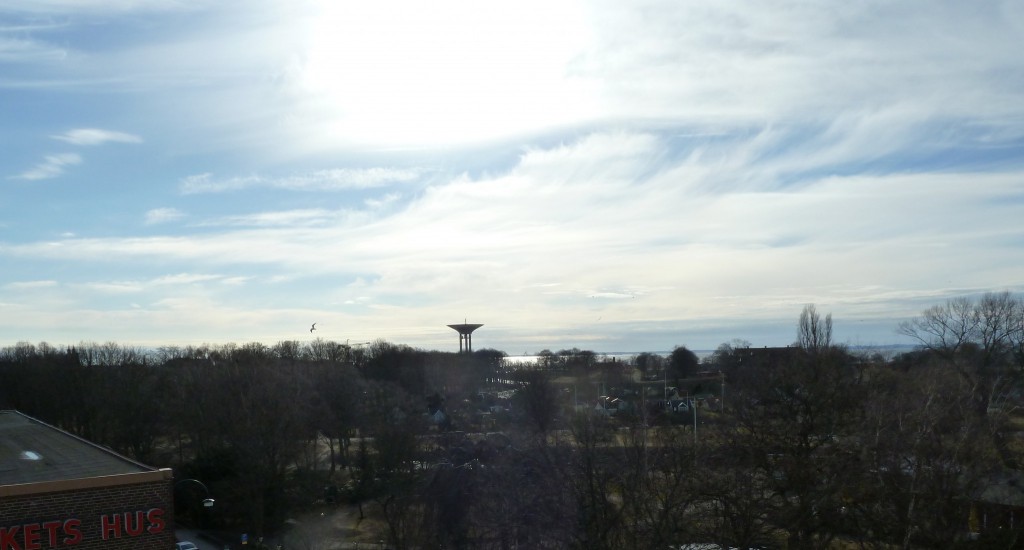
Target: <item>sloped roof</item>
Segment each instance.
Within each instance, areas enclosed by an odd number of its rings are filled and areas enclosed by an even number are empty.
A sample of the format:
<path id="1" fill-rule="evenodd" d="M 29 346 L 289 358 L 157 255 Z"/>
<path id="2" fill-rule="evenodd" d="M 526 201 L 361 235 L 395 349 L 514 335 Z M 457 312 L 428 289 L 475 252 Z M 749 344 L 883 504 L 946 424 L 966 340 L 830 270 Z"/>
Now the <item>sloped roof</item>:
<path id="1" fill-rule="evenodd" d="M 993 473 L 983 479 L 982 488 L 976 497 L 977 501 L 984 503 L 1015 507 L 1024 507 L 1024 472 L 1007 469 Z"/>
<path id="2" fill-rule="evenodd" d="M 4 410 L 0 412 L 0 486 L 46 482 L 65 481 L 107 476 L 152 472 L 157 470 L 126 458 L 112 451 L 16 411 Z"/>

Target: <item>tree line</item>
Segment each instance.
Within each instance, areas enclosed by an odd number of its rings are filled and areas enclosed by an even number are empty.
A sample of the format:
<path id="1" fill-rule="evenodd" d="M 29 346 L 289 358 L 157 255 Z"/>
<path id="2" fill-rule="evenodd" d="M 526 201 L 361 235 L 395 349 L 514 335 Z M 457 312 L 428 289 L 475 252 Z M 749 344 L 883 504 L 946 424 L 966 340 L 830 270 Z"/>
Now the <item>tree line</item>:
<path id="1" fill-rule="evenodd" d="M 1024 302 L 1005 292 L 951 300 L 930 308 L 896 329 L 920 344 L 915 351 L 892 358 L 859 355 L 832 341 L 832 318 L 807 305 L 799 315 L 793 346 L 756 349 L 741 341 L 724 344 L 702 362 L 683 346 L 667 357 L 640 353 L 628 365 L 577 349 L 549 354 L 535 369 L 512 366 L 497 349 L 458 354 L 427 351 L 381 341 L 362 348 L 328 341 L 162 348 L 153 353 L 114 344 L 84 344 L 63 349 L 22 343 L 0 350 L 0 408 L 14 408 L 151 465 L 175 467 L 177 477 L 202 479 L 218 497 L 213 515 L 183 503 L 182 518 L 251 533 L 273 533 L 295 514 L 347 502 L 382 521 L 382 536 L 392 548 L 663 548 L 698 542 L 741 548 L 829 548 L 839 544 L 863 548 L 1017 547 L 1024 521 L 1024 478 L 1019 469 L 1024 447 L 1017 436 L 1024 428 Z M 612 393 L 631 405 L 611 414 L 597 403 Z M 322 537 L 295 535 L 292 547 L 318 548 Z M 669 387 L 687 406 L 669 409 Z M 494 386 L 494 380 L 517 381 L 513 387 Z"/>

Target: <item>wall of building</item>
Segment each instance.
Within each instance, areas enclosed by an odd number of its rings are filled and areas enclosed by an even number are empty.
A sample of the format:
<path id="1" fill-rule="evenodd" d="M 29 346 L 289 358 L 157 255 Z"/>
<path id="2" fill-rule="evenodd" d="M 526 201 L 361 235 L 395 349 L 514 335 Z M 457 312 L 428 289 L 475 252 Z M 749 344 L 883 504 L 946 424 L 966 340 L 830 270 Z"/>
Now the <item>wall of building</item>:
<path id="1" fill-rule="evenodd" d="M 159 479 L 150 481 L 98 487 L 72 488 L 65 490 L 54 490 L 52 485 L 42 492 L 0 496 L 0 550 L 38 550 L 58 548 L 125 550 L 166 550 L 174 547 L 173 488 L 171 479 Z"/>

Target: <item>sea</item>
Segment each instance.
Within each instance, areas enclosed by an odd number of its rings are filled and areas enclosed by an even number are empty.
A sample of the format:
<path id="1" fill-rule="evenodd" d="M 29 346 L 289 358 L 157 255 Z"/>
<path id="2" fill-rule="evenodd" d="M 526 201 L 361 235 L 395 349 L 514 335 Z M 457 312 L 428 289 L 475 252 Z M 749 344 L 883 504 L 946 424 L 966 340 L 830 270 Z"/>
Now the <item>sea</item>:
<path id="1" fill-rule="evenodd" d="M 886 345 L 884 346 L 847 346 L 849 352 L 857 354 L 870 354 L 879 353 L 888 360 L 902 353 L 913 351 L 916 347 L 903 345 Z M 624 362 L 629 362 L 638 355 L 646 352 L 594 352 L 596 357 L 600 360 L 609 360 L 614 359 Z M 541 356 L 537 355 L 509 355 L 504 359 L 511 364 L 529 365 L 538 363 Z M 691 350 L 701 362 L 713 354 L 716 350 Z M 655 351 L 649 352 L 667 359 L 671 355 L 672 351 Z"/>
<path id="2" fill-rule="evenodd" d="M 605 353 L 597 352 L 593 352 L 598 360 L 610 360 L 614 359 L 621 362 L 628 362 L 642 353 L 651 353 L 666 358 L 666 359 L 671 355 L 672 351 L 655 351 L 651 352 L 609 352 Z M 537 355 L 509 355 L 504 359 L 509 363 L 525 365 L 535 364 L 540 360 L 541 356 Z M 690 350 L 702 361 L 707 357 L 714 353 L 714 350 Z"/>

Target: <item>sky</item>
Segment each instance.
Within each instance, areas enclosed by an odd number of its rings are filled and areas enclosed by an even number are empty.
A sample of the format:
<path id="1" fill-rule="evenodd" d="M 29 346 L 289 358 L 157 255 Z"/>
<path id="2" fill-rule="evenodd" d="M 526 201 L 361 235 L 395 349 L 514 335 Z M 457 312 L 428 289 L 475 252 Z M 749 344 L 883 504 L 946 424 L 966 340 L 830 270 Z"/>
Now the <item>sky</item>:
<path id="1" fill-rule="evenodd" d="M 60 346 L 99 341 L 146 347 L 323 339 L 356 343 L 381 339 L 424 349 L 457 351 L 460 340 L 447 324 L 481 323 L 472 345 L 518 354 L 575 347 L 603 352 L 709 349 L 738 338 L 760 347 L 792 344 L 800 312 L 807 303 L 833 316 L 835 342 L 858 346 L 905 344 L 897 324 L 953 297 L 1024 288 L 1024 7 L 1020 1 L 678 0 L 431 0 L 7 0 L 0 5 L 0 347 L 24 341 Z"/>

